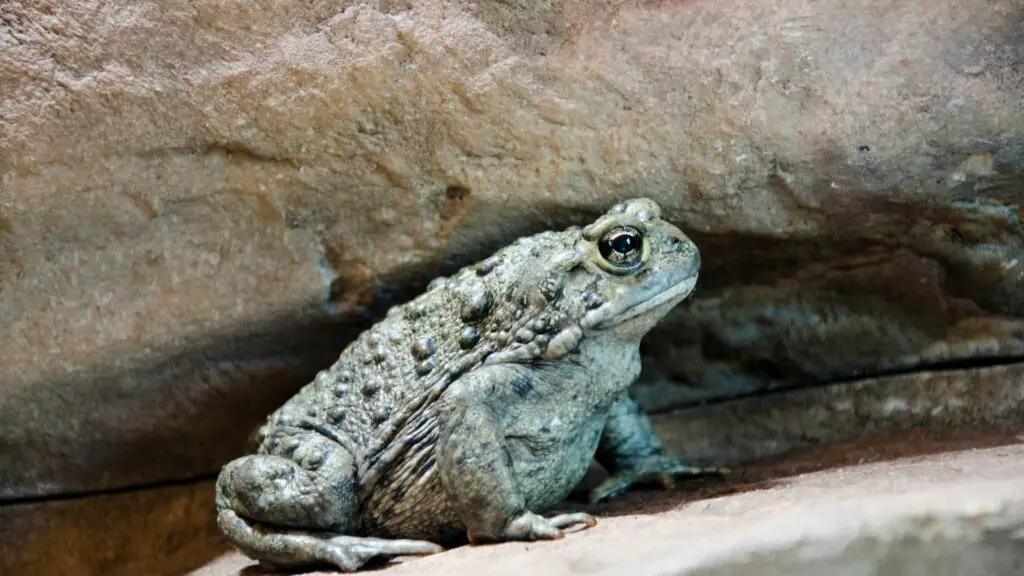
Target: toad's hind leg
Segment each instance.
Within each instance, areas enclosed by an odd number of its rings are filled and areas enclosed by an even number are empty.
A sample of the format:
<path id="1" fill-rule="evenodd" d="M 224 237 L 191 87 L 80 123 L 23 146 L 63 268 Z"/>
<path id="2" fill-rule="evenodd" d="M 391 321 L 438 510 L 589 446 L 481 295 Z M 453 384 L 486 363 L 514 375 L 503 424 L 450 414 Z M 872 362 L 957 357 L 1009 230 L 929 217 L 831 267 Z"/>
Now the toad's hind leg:
<path id="1" fill-rule="evenodd" d="M 219 475 L 216 486 L 217 520 L 222 531 L 242 552 L 266 565 L 292 569 L 328 564 L 347 572 L 354 571 L 374 557 L 429 554 L 441 551 L 441 546 L 424 541 L 365 538 L 345 534 L 352 528 L 356 515 L 354 492 L 354 466 L 350 454 L 339 445 L 313 432 L 298 432 L 288 438 L 287 444 L 296 448 L 285 452 L 288 457 L 272 454 L 259 454 L 242 457 L 227 464 Z"/>

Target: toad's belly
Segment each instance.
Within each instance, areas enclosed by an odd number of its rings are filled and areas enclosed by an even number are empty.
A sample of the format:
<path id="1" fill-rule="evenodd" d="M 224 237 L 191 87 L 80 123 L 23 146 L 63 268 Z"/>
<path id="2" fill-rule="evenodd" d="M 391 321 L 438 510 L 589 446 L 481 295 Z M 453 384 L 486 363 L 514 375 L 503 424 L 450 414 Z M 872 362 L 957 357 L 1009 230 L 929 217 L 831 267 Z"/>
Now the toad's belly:
<path id="1" fill-rule="evenodd" d="M 441 483 L 436 461 L 432 452 L 422 458 L 405 459 L 380 480 L 363 502 L 360 513 L 362 534 L 369 536 L 420 539 L 443 543 L 453 542 L 465 539 L 465 528 L 459 513 L 452 504 Z M 554 431 L 533 431 L 525 435 L 518 426 L 506 430 L 506 444 L 515 485 L 509 486 L 507 494 L 490 494 L 495 499 L 510 497 L 515 490 L 523 499 L 529 512 L 542 513 L 561 502 L 581 480 L 593 458 L 603 429 L 603 421 L 596 418 L 568 430 L 564 428 Z M 451 483 L 450 490 L 473 490 L 473 486 L 460 486 L 457 477 Z"/>
<path id="2" fill-rule="evenodd" d="M 582 479 L 593 459 L 603 430 L 603 421 L 595 417 L 568 430 L 563 429 L 557 433 L 542 433 L 507 437 L 507 446 L 511 459 L 514 476 L 517 480 L 519 490 L 530 510 L 538 512 L 548 509 L 562 501 Z"/>

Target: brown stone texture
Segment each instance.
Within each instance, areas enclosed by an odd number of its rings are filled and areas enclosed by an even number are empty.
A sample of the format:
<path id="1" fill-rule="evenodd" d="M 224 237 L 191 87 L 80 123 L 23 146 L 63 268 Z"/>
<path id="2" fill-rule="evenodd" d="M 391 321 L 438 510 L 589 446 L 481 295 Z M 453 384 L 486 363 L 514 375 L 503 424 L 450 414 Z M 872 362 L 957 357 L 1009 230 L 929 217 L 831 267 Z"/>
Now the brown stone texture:
<path id="1" fill-rule="evenodd" d="M 647 373 L 638 393 L 650 408 L 662 409 L 739 394 L 965 359 L 1021 353 L 1021 231 L 1018 210 L 1024 161 L 1024 11 L 1018 1 L 872 2 L 549 2 L 529 6 L 499 2 L 119 2 L 38 0 L 0 4 L 0 459 L 0 497 L 7 499 L 124 487 L 208 475 L 242 447 L 253 425 L 333 357 L 365 318 L 418 289 L 430 276 L 469 261 L 523 233 L 585 220 L 623 196 L 650 195 L 702 246 L 705 265 L 698 295 L 646 342 Z"/>
<path id="2" fill-rule="evenodd" d="M 1024 177 L 1024 7 L 1019 0 L 740 1 L 682 0 L 664 2 L 395 0 L 327 2 L 25 0 L 0 2 L 0 514 L 23 523 L 22 536 L 62 534 L 43 512 L 116 524 L 119 512 L 70 512 L 96 498 L 119 498 L 146 513 L 159 502 L 129 489 L 180 482 L 176 490 L 192 490 L 242 450 L 252 429 L 390 304 L 410 297 L 433 276 L 453 270 L 526 233 L 586 221 L 625 197 L 650 196 L 701 246 L 704 265 L 697 294 L 647 338 L 637 398 L 653 412 L 673 448 L 724 462 L 777 454 L 795 446 L 911 427 L 1018 424 L 1021 376 L 1005 365 L 1024 357 L 1024 239 L 1020 216 Z M 821 387 L 786 396 L 758 394 L 853 379 L 855 394 Z M 209 519 L 196 504 L 183 526 L 205 526 Z"/>

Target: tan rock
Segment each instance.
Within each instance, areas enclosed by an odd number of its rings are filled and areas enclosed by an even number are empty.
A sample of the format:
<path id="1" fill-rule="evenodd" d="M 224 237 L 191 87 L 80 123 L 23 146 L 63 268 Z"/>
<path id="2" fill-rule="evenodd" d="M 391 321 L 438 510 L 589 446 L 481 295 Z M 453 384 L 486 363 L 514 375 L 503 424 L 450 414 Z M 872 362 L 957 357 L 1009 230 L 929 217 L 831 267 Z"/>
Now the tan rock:
<path id="1" fill-rule="evenodd" d="M 957 358 L 1019 354 L 1022 307 L 1019 202 L 1024 154 L 1022 7 L 1017 0 L 913 2 L 690 2 L 671 4 L 444 2 L 163 2 L 7 2 L 0 5 L 0 467 L 0 499 L 97 490 L 212 475 L 264 415 L 337 354 L 363 311 L 526 232 L 582 220 L 623 196 L 650 195 L 703 246 L 705 270 L 698 298 L 650 341 L 650 381 L 688 386 L 661 405 Z"/>

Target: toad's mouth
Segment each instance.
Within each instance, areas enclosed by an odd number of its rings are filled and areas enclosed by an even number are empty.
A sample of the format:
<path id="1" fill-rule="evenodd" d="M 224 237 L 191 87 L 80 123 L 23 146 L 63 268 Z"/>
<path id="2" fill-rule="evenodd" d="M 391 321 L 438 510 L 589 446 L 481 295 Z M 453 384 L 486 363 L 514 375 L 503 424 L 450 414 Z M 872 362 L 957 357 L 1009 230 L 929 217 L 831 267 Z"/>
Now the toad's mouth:
<path id="1" fill-rule="evenodd" d="M 661 273 L 633 287 L 622 297 L 607 303 L 587 313 L 580 322 L 580 327 L 585 330 L 597 330 L 610 328 L 637 317 L 671 301 L 680 301 L 692 293 L 696 285 L 701 262 L 699 255 L 688 263 Z"/>

